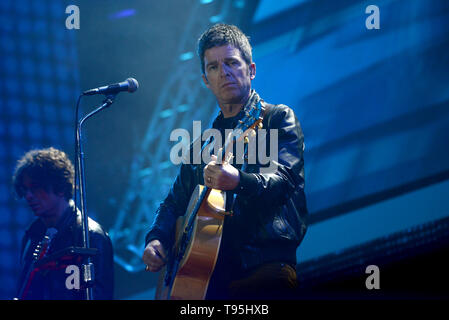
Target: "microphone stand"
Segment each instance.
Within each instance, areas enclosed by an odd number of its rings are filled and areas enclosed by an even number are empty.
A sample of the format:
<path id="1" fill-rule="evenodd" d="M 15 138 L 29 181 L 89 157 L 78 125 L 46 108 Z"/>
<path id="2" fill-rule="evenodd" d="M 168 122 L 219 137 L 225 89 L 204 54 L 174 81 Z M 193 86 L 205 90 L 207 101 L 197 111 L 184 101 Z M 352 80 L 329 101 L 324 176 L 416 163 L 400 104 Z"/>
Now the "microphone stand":
<path id="1" fill-rule="evenodd" d="M 80 209 L 82 216 L 82 220 L 83 242 L 84 248 L 89 249 L 90 247 L 88 223 L 88 217 L 86 201 L 85 188 L 84 159 L 84 153 L 82 145 L 82 131 L 81 129 L 84 122 L 91 117 L 102 110 L 110 106 L 114 101 L 116 94 L 110 94 L 112 95 L 107 95 L 101 106 L 86 115 L 80 120 L 77 122 L 76 135 L 77 159 L 79 184 L 80 202 Z M 93 296 L 92 287 L 95 277 L 94 267 L 91 256 L 87 255 L 82 266 L 83 281 L 86 285 L 86 300 L 93 300 Z"/>

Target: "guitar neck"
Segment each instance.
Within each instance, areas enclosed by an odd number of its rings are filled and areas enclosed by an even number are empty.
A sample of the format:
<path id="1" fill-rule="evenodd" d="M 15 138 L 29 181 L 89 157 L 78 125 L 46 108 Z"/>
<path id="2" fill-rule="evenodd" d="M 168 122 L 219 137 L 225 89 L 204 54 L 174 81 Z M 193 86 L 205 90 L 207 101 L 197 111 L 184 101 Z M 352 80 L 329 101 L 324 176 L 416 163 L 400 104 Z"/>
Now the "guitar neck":
<path id="1" fill-rule="evenodd" d="M 24 296 L 25 290 L 27 287 L 29 283 L 30 277 L 31 274 L 34 269 L 35 265 L 35 262 L 31 260 L 30 265 L 23 279 L 22 284 L 18 292 L 17 297 L 19 299 L 24 299 Z"/>
<path id="2" fill-rule="evenodd" d="M 211 190 L 212 189 L 206 186 L 205 185 L 199 196 L 198 200 L 195 205 L 189 218 L 188 222 L 184 231 L 184 234 L 187 235 L 190 231 L 192 227 L 198 212 L 204 199 L 207 198 L 210 193 Z"/>

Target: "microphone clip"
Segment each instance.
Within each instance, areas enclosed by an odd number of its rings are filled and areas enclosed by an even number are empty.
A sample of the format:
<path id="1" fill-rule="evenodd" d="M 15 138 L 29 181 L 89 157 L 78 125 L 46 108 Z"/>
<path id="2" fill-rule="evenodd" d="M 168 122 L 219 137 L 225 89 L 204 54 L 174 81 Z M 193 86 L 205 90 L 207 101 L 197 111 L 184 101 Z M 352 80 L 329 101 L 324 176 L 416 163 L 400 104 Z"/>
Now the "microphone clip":
<path id="1" fill-rule="evenodd" d="M 115 98 L 117 94 L 118 93 L 112 93 L 114 94 L 110 94 L 106 95 L 105 99 L 103 100 L 103 104 L 102 109 L 105 108 L 109 107 L 113 103 Z"/>

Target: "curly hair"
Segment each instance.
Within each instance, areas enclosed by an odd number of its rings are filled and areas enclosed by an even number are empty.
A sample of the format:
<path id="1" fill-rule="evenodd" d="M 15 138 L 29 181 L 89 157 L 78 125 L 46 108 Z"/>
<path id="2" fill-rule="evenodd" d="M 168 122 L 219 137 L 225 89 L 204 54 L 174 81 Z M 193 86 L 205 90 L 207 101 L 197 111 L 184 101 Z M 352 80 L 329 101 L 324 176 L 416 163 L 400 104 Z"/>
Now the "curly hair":
<path id="1" fill-rule="evenodd" d="M 66 200 L 71 199 L 73 195 L 74 179 L 74 167 L 67 154 L 60 150 L 51 147 L 44 149 L 39 149 L 28 151 L 17 163 L 13 177 L 13 184 L 16 194 L 21 198 L 25 196 L 25 188 L 23 184 L 23 176 L 27 176 L 40 187 L 46 190 L 51 190 L 55 193 L 63 193 Z"/>
<path id="2" fill-rule="evenodd" d="M 203 33 L 198 40 L 198 55 L 200 59 L 202 73 L 205 74 L 204 55 L 206 50 L 214 47 L 226 45 L 232 45 L 240 51 L 243 58 L 248 65 L 252 63 L 252 49 L 249 41 L 249 37 L 244 34 L 237 26 L 226 24 L 215 24 Z"/>

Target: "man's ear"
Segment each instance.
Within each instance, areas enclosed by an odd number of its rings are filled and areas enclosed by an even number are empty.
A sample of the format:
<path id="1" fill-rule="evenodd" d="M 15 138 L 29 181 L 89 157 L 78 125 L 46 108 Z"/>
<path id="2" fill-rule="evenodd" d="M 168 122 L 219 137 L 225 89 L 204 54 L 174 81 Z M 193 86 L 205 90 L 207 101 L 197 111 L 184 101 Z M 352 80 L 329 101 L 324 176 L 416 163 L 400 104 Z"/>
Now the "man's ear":
<path id="1" fill-rule="evenodd" d="M 209 88 L 209 82 L 205 74 L 203 72 L 202 77 L 203 81 L 207 88 Z"/>
<path id="2" fill-rule="evenodd" d="M 255 78 L 256 74 L 256 65 L 253 61 L 249 66 L 250 78 L 252 81 Z"/>

